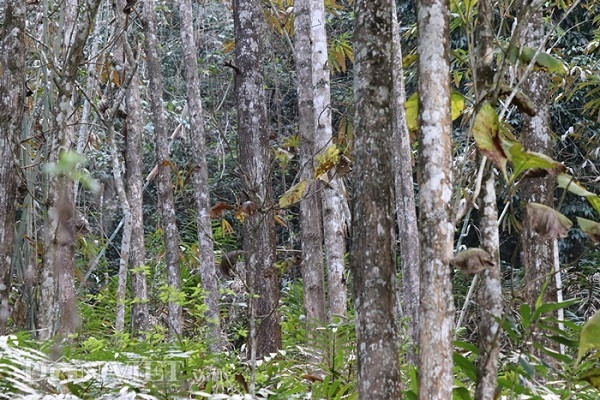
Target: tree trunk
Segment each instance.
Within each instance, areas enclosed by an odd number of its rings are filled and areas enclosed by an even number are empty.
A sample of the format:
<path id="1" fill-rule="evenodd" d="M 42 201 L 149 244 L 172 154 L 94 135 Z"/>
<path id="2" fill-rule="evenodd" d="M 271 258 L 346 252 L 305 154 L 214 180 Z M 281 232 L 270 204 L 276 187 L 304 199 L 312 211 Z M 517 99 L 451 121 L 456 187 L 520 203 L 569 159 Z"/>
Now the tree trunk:
<path id="1" fill-rule="evenodd" d="M 14 228 L 17 187 L 15 170 L 18 166 L 14 163 L 17 158 L 17 144 L 20 140 L 24 110 L 25 88 L 25 35 L 26 3 L 20 0 L 8 0 L 5 4 L 5 15 L 3 23 L 3 28 L 0 34 L 0 96 L 0 247 L 0 335 L 6 335 L 6 324 L 9 314 L 10 277 L 12 270 Z"/>
<path id="2" fill-rule="evenodd" d="M 419 148 L 420 152 L 419 167 L 420 240 L 421 246 L 419 353 L 419 399 L 452 399 L 452 362 L 453 350 L 452 339 L 454 308 L 449 263 L 452 257 L 454 227 L 451 220 L 452 180 L 451 162 L 452 154 L 451 136 L 452 130 L 450 107 L 449 42 L 449 12 L 447 0 L 418 0 L 417 13 L 419 37 L 418 51 L 419 59 Z"/>
<path id="3" fill-rule="evenodd" d="M 296 0 L 294 4 L 294 21 L 298 106 L 298 125 L 300 137 L 300 155 L 301 177 L 309 182 L 308 187 L 300 204 L 300 216 L 302 255 L 301 267 L 303 284 L 304 305 L 307 319 L 321 324 L 326 322 L 326 305 L 324 281 L 323 246 L 323 238 L 320 193 L 314 180 L 315 131 L 314 120 L 311 33 L 312 20 L 311 15 L 311 6 L 312 0 Z"/>
<path id="4" fill-rule="evenodd" d="M 523 91 L 532 101 L 537 112 L 535 116 L 531 117 L 524 115 L 521 136 L 521 141 L 528 150 L 545 154 L 552 157 L 553 153 L 553 143 L 550 136 L 550 119 L 548 98 L 549 82 L 547 73 L 543 71 L 532 71 L 523 85 Z M 550 276 L 554 261 L 552 244 L 553 240 L 539 235 L 535 233 L 529 223 L 528 218 L 523 218 L 522 247 L 522 260 L 525 271 L 524 299 L 533 307 L 544 283 Z M 526 178 L 521 185 L 521 195 L 524 203 L 536 202 L 553 207 L 554 191 L 554 179 L 551 175 L 539 178 Z M 520 41 L 522 45 L 536 49 L 542 44 L 544 33 L 541 11 L 535 11 L 531 17 L 530 21 L 521 31 Z M 545 301 L 556 301 L 556 288 L 554 279 L 550 279 L 550 283 L 544 296 Z"/>
<path id="5" fill-rule="evenodd" d="M 346 284 L 344 276 L 345 265 L 344 261 L 346 232 L 343 212 L 346 201 L 342 193 L 343 185 L 342 180 L 330 171 L 329 175 L 330 179 L 328 184 L 322 184 L 322 196 L 323 231 L 325 250 L 325 257 L 327 268 L 327 279 L 329 306 L 328 312 L 330 322 L 337 317 L 345 317 L 347 309 L 347 297 Z M 326 17 L 323 0 L 311 0 L 311 21 L 312 65 L 313 113 L 315 132 L 315 144 L 317 153 L 323 152 L 333 144 L 330 97 L 330 70 L 328 60 L 326 25 Z"/>
<path id="6" fill-rule="evenodd" d="M 494 261 L 494 265 L 482 273 L 480 287 L 478 293 L 478 301 L 480 317 L 479 330 L 479 347 L 480 351 L 477 361 L 476 399 L 493 399 L 495 394 L 500 347 L 500 326 L 497 320 L 502 316 L 502 300 L 498 221 L 498 214 L 495 187 L 495 178 L 493 166 L 490 166 L 484 179 L 479 209 L 480 217 L 481 247 L 488 252 Z M 477 53 L 475 77 L 476 81 L 475 89 L 478 108 L 484 105 L 483 100 L 487 98 L 492 87 L 494 75 L 493 60 L 493 0 L 480 0 L 478 4 L 478 15 L 475 34 L 477 45 Z"/>
<path id="7" fill-rule="evenodd" d="M 355 68 L 355 125 L 356 138 L 354 149 L 355 168 L 354 172 L 355 186 L 353 205 L 352 229 L 351 266 L 353 275 L 356 313 L 356 336 L 358 356 L 358 393 L 360 399 L 399 399 L 401 395 L 396 317 L 395 252 L 393 193 L 392 116 L 391 112 L 392 64 L 392 43 L 391 4 L 389 0 L 358 0 L 355 4 L 356 23 L 354 40 Z"/>
<path id="8" fill-rule="evenodd" d="M 222 335 L 220 323 L 218 282 L 216 274 L 212 233 L 212 227 L 210 219 L 210 204 L 208 174 L 205 156 L 206 150 L 204 132 L 204 124 L 200 91 L 200 83 L 198 73 L 198 67 L 194 37 L 193 16 L 192 4 L 191 0 L 179 0 L 179 6 L 181 21 L 181 35 L 185 68 L 185 78 L 186 82 L 191 144 L 195 167 L 194 176 L 194 190 L 197 212 L 198 247 L 199 253 L 200 271 L 203 287 L 206 293 L 206 297 L 208 328 L 206 334 L 206 338 L 210 345 L 211 350 L 216 352 L 222 350 Z"/>
<path id="9" fill-rule="evenodd" d="M 134 333 L 142 333 L 148 330 L 147 278 L 144 271 L 145 261 L 145 253 L 143 217 L 143 181 L 142 170 L 143 166 L 142 153 L 142 147 L 144 124 L 144 120 L 141 106 L 139 90 L 139 77 L 137 72 L 133 77 L 126 96 L 127 117 L 126 121 L 127 127 L 126 150 L 126 179 L 131 217 L 130 261 L 133 302 L 132 309 L 132 328 Z"/>
<path id="10" fill-rule="evenodd" d="M 179 259 L 179 236 L 176 222 L 172 179 L 171 174 L 171 164 L 169 153 L 165 117 L 162 94 L 163 90 L 161 66 L 158 50 L 156 19 L 154 8 L 154 0 L 145 0 L 143 4 L 143 23 L 144 27 L 147 68 L 149 80 L 150 107 L 153 115 L 154 129 L 156 137 L 156 150 L 158 169 L 158 200 L 160 211 L 166 251 L 167 281 L 170 291 L 177 292 L 181 289 L 181 281 Z M 169 334 L 172 339 L 181 335 L 183 321 L 181 304 L 175 299 L 169 299 L 168 306 L 168 314 Z"/>
<path id="11" fill-rule="evenodd" d="M 393 119 L 394 179 L 397 219 L 399 234 L 398 239 L 402 265 L 402 296 L 405 314 L 410 318 L 408 332 L 414 347 L 418 343 L 419 309 L 419 283 L 420 247 L 414 192 L 411 146 L 404 105 L 406 99 L 399 28 L 395 1 L 392 2 L 393 56 L 392 82 L 393 88 L 393 105 L 392 109 Z M 407 355 L 409 362 L 413 365 L 417 365 L 416 353 L 411 346 Z"/>
<path id="12" fill-rule="evenodd" d="M 273 197 L 270 176 L 268 130 L 263 71 L 263 16 L 261 4 L 258 0 L 233 0 L 235 46 L 236 91 L 238 114 L 238 142 L 240 155 L 241 173 L 247 198 L 244 204 L 247 214 L 244 224 L 244 247 L 246 254 L 247 281 L 253 294 L 251 309 L 255 310 L 258 321 L 256 343 L 251 344 L 258 358 L 262 357 L 281 348 L 281 330 L 277 309 L 279 298 L 279 281 L 275 263 L 275 233 L 272 207 Z"/>
<path id="13" fill-rule="evenodd" d="M 38 304 L 38 338 L 44 340 L 56 333 L 66 335 L 74 332 L 78 323 L 75 294 L 74 255 L 75 232 L 71 220 L 74 214 L 73 197 L 74 193 L 73 182 L 64 176 L 50 175 L 48 179 L 48 208 L 45 226 L 45 250 L 40 282 L 41 286 Z M 79 66 L 83 58 L 85 45 L 101 1 L 95 0 L 87 6 L 79 25 L 76 18 L 80 12 L 77 0 L 66 0 L 63 5 L 61 51 L 59 58 L 61 70 L 52 72 L 60 79 L 61 85 L 56 87 L 58 94 L 52 105 L 54 115 L 51 122 L 52 137 L 47 161 L 56 162 L 62 152 L 72 149 L 75 139 L 73 115 L 74 111 L 75 83 Z"/>

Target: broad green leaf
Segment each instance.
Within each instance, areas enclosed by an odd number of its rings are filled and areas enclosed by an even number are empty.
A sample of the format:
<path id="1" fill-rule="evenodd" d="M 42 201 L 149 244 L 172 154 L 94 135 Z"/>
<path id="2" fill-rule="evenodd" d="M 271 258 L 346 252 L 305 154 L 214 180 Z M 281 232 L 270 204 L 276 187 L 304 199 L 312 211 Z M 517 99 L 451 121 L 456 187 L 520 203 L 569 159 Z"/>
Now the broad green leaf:
<path id="1" fill-rule="evenodd" d="M 595 388 L 600 391 L 600 368 L 594 368 L 581 375 L 579 379 L 579 380 L 583 380 L 588 382 Z"/>
<path id="2" fill-rule="evenodd" d="M 596 311 L 596 313 L 585 323 L 580 337 L 579 346 L 578 356 L 577 361 L 579 363 L 583 357 L 588 351 L 593 350 L 600 349 L 600 311 Z"/>
<path id="3" fill-rule="evenodd" d="M 557 310 L 568 307 L 579 302 L 579 299 L 571 299 L 566 301 L 560 302 L 554 302 L 544 303 L 535 310 L 531 320 L 535 320 L 540 316 L 546 313 L 550 313 Z"/>
<path id="4" fill-rule="evenodd" d="M 494 163 L 503 173 L 506 178 L 506 170 L 507 156 L 503 148 L 501 139 L 499 135 L 499 121 L 497 113 L 490 103 L 486 103 L 479 111 L 475 117 L 473 128 L 473 135 L 478 149 Z"/>
<path id="5" fill-rule="evenodd" d="M 570 175 L 565 173 L 562 173 L 557 176 L 558 186 L 563 189 L 567 188 L 570 192 L 576 195 L 580 196 L 585 197 L 599 215 L 600 213 L 600 197 L 597 195 L 589 191 L 580 183 L 576 180 Z"/>
<path id="6" fill-rule="evenodd" d="M 287 208 L 299 201 L 300 201 L 306 189 L 307 183 L 306 179 L 304 179 L 293 186 L 280 198 L 279 203 L 280 208 Z"/>
<path id="7" fill-rule="evenodd" d="M 549 172 L 559 173 L 564 169 L 563 165 L 544 154 L 525 150 L 520 143 L 514 143 L 510 148 L 509 152 L 511 161 L 513 162 L 514 170 L 510 180 L 512 182 L 525 171 L 533 169 L 539 169 L 546 170 Z"/>
<path id="8" fill-rule="evenodd" d="M 472 361 L 460 354 L 454 351 L 453 358 L 454 364 L 470 379 L 475 382 L 477 378 L 477 370 L 475 366 Z"/>
<path id="9" fill-rule="evenodd" d="M 528 329 L 531 323 L 531 310 L 530 306 L 526 303 L 522 303 L 520 307 L 520 313 L 522 322 L 525 329 Z"/>
<path id="10" fill-rule="evenodd" d="M 454 387 L 453 390 L 453 399 L 456 400 L 471 400 L 472 398 L 468 389 L 464 387 Z"/>
<path id="11" fill-rule="evenodd" d="M 541 51 L 535 58 L 535 65 L 540 68 L 552 73 L 564 74 L 567 70 L 565 65 L 562 61 L 555 57 L 545 52 Z M 526 64 L 530 63 L 536 53 L 536 49 L 528 47 L 523 47 L 521 54 L 521 60 Z"/>
<path id="12" fill-rule="evenodd" d="M 577 222 L 581 229 L 590 239 L 594 243 L 600 243 L 600 223 L 595 221 L 579 217 L 577 217 Z"/>
<path id="13" fill-rule="evenodd" d="M 457 119 L 461 114 L 465 107 L 465 101 L 464 96 L 457 92 L 453 91 L 451 95 L 451 109 L 452 119 L 453 121 Z"/>
<path id="14" fill-rule="evenodd" d="M 542 204 L 536 203 L 530 203 L 526 205 L 527 213 L 527 217 L 533 230 L 540 235 L 556 239 L 565 238 L 568 234 L 568 230 L 572 227 L 572 222 L 565 216 L 552 208 Z"/>

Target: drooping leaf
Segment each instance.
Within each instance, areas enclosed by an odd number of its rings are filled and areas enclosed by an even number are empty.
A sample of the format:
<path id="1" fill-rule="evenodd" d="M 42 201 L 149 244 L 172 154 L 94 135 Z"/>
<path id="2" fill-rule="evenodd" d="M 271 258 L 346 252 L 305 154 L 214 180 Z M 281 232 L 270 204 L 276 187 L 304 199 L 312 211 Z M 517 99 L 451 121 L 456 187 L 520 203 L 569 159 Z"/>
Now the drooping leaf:
<path id="1" fill-rule="evenodd" d="M 213 218 L 221 218 L 226 210 L 231 210 L 235 208 L 231 205 L 224 202 L 217 202 L 210 210 L 210 217 Z"/>
<path id="2" fill-rule="evenodd" d="M 464 96 L 457 92 L 453 91 L 451 95 L 451 109 L 452 119 L 453 121 L 457 119 L 461 114 L 465 107 L 465 100 Z"/>
<path id="3" fill-rule="evenodd" d="M 588 351 L 600 349 L 600 309 L 584 324 L 580 338 L 579 345 L 578 357 L 577 362 L 579 362 Z"/>
<path id="4" fill-rule="evenodd" d="M 304 179 L 293 186 L 280 198 L 279 203 L 280 208 L 287 208 L 299 201 L 300 201 L 306 189 L 307 183 L 306 179 Z"/>
<path id="5" fill-rule="evenodd" d="M 499 122 L 498 115 L 490 103 L 486 103 L 479 111 L 475 117 L 473 128 L 473 135 L 478 149 L 492 161 L 503 173 L 506 177 L 506 164 L 508 158 L 503 148 L 501 139 L 499 135 Z"/>
<path id="6" fill-rule="evenodd" d="M 562 61 L 555 57 L 545 52 L 541 51 L 538 54 L 535 59 L 535 63 L 536 67 L 546 70 L 549 72 L 554 73 L 562 74 L 566 73 L 567 69 L 565 65 Z M 531 62 L 537 50 L 529 47 L 523 47 L 521 54 L 521 59 L 526 65 Z"/>
<path id="7" fill-rule="evenodd" d="M 482 249 L 478 248 L 471 248 L 457 253 L 451 262 L 452 265 L 461 269 L 464 274 L 476 274 L 486 269 L 493 267 L 494 263 L 489 253 Z"/>
<path id="8" fill-rule="evenodd" d="M 519 142 L 512 144 L 509 151 L 510 157 L 509 157 L 513 164 L 514 168 L 513 174 L 510 181 L 513 181 L 523 173 L 528 170 L 537 169 L 541 169 L 546 170 L 550 173 L 557 174 L 564 170 L 564 166 L 560 163 L 547 156 L 544 154 L 525 150 Z"/>
<path id="9" fill-rule="evenodd" d="M 328 147 L 324 152 L 316 157 L 317 165 L 315 169 L 315 177 L 319 177 L 320 175 L 324 174 L 337 165 L 339 161 L 340 155 L 340 151 L 337 145 L 333 145 Z"/>
<path id="10" fill-rule="evenodd" d="M 595 221 L 579 217 L 577 217 L 578 224 L 583 232 L 589 237 L 592 242 L 596 244 L 600 243 L 600 223 Z"/>
<path id="11" fill-rule="evenodd" d="M 576 195 L 580 196 L 585 197 L 599 215 L 600 213 L 600 197 L 597 195 L 589 191 L 571 175 L 564 173 L 558 175 L 557 179 L 559 187 L 563 189 L 567 188 L 570 192 Z"/>
<path id="12" fill-rule="evenodd" d="M 530 224 L 533 230 L 540 235 L 556 239 L 565 238 L 568 234 L 568 230 L 572 227 L 572 222 L 565 216 L 552 208 L 542 204 L 536 203 L 529 203 L 526 207 L 527 211 L 527 215 Z"/>

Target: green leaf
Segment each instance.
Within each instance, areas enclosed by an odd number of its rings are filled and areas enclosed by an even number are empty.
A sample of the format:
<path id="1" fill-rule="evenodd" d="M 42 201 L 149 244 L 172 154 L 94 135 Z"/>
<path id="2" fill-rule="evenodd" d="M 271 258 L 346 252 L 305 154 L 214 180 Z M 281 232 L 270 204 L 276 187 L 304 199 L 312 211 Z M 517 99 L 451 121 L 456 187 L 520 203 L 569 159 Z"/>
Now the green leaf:
<path id="1" fill-rule="evenodd" d="M 522 322 L 525 329 L 528 329 L 531 323 L 531 310 L 530 306 L 526 303 L 522 303 L 520 307 L 520 313 Z"/>
<path id="2" fill-rule="evenodd" d="M 279 203 L 280 208 L 287 208 L 299 201 L 300 201 L 306 189 L 307 183 L 306 179 L 304 179 L 293 186 L 280 198 Z"/>
<path id="3" fill-rule="evenodd" d="M 471 400 L 472 398 L 468 389 L 464 387 L 454 387 L 453 390 L 453 399 L 460 400 Z"/>
<path id="4" fill-rule="evenodd" d="M 542 315 L 548 313 L 564 308 L 568 307 L 579 302 L 579 299 L 571 299 L 561 302 L 550 302 L 542 304 L 540 307 L 536 308 L 532 317 L 534 321 Z"/>
<path id="5" fill-rule="evenodd" d="M 503 148 L 501 139 L 499 135 L 499 119 L 497 113 L 490 103 L 486 103 L 479 111 L 475 117 L 473 128 L 473 135 L 478 149 L 494 163 L 503 173 L 506 178 L 506 165 L 508 158 Z"/>
<path id="6" fill-rule="evenodd" d="M 471 381 L 475 382 L 477 378 L 477 370 L 475 366 L 472 361 L 460 354 L 454 351 L 453 358 L 454 363 Z"/>
<path id="7" fill-rule="evenodd" d="M 586 198 L 599 215 L 600 213 L 600 197 L 597 195 L 589 191 L 580 183 L 570 175 L 565 173 L 562 173 L 557 176 L 558 185 L 560 188 L 569 190 L 573 194 Z"/>
<path id="8" fill-rule="evenodd" d="M 589 383 L 595 388 L 600 391 L 600 368 L 594 368 L 586 372 L 579 377 L 579 380 L 583 380 L 588 382 Z"/>
<path id="9" fill-rule="evenodd" d="M 327 172 L 338 164 L 340 157 L 340 150 L 337 145 L 333 145 L 329 147 L 323 152 L 316 157 L 317 165 L 315 169 L 315 177 L 318 177 L 323 174 Z"/>
<path id="10" fill-rule="evenodd" d="M 555 57 L 545 52 L 542 51 L 536 56 L 535 61 L 535 66 L 539 69 L 543 69 L 549 71 L 547 72 L 562 74 L 566 73 L 567 69 L 565 65 L 562 61 Z M 532 60 L 537 50 L 529 47 L 523 47 L 521 53 L 521 59 L 524 63 L 529 64 Z"/>
<path id="11" fill-rule="evenodd" d="M 509 151 L 510 156 L 509 157 L 513 164 L 514 170 L 510 180 L 512 182 L 525 171 L 535 169 L 540 169 L 555 173 L 560 173 L 564 169 L 563 165 L 544 154 L 525 150 L 521 144 L 517 142 L 511 145 Z"/>
<path id="12" fill-rule="evenodd" d="M 579 217 L 577 217 L 577 222 L 581 229 L 590 239 L 594 243 L 600 243 L 600 223 L 595 221 Z"/>
<path id="13" fill-rule="evenodd" d="M 595 350 L 600 348 L 600 311 L 596 311 L 596 313 L 585 323 L 580 337 L 579 346 L 578 356 L 577 360 L 578 364 L 587 352 L 591 350 Z"/>
<path id="14" fill-rule="evenodd" d="M 465 107 L 465 100 L 464 96 L 459 93 L 455 91 L 453 91 L 451 95 L 451 109 L 452 119 L 453 121 L 457 119 L 461 114 Z"/>

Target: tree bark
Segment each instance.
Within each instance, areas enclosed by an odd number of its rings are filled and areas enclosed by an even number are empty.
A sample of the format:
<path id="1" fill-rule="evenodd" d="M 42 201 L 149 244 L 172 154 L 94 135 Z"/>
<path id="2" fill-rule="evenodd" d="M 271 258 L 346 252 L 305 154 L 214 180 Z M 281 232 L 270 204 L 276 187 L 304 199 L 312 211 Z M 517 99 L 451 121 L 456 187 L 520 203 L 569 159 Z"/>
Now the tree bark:
<path id="1" fill-rule="evenodd" d="M 263 71 L 263 17 L 261 3 L 257 0 L 233 0 L 233 7 L 235 44 L 236 92 L 238 115 L 238 142 L 243 183 L 247 197 L 246 204 L 247 216 L 244 223 L 244 248 L 246 256 L 247 281 L 251 287 L 251 307 L 257 315 L 256 343 L 250 343 L 259 358 L 281 348 L 281 328 L 277 311 L 279 296 L 279 279 L 275 264 L 275 233 L 272 207 L 273 197 L 270 176 L 268 130 Z"/>
<path id="2" fill-rule="evenodd" d="M 402 54 L 398 21 L 395 2 L 392 0 L 393 58 L 392 80 L 393 90 L 393 105 L 392 109 L 393 119 L 394 179 L 397 220 L 399 235 L 398 239 L 402 265 L 402 296 L 405 314 L 410 318 L 408 332 L 414 347 L 418 343 L 419 309 L 419 292 L 420 282 L 419 278 L 420 250 L 419 235 L 415 202 L 413 176 L 411 143 L 406 118 L 404 104 L 406 100 L 402 62 Z M 407 355 L 409 362 L 416 366 L 417 362 L 416 354 L 411 346 Z"/>
<path id="3" fill-rule="evenodd" d="M 178 292 L 181 288 L 181 281 L 179 259 L 179 235 L 176 223 L 173 187 L 171 172 L 172 165 L 169 154 L 163 99 L 163 88 L 161 66 L 158 50 L 156 19 L 154 8 L 154 0 L 145 0 L 143 4 L 143 23 L 144 27 L 147 70 L 149 81 L 150 106 L 153 116 L 154 127 L 156 142 L 156 151 L 158 167 L 158 198 L 166 251 L 167 281 L 170 291 Z M 169 299 L 168 306 L 168 314 L 169 334 L 172 339 L 181 335 L 183 321 L 181 304 L 175 299 Z"/>
<path id="4" fill-rule="evenodd" d="M 523 85 L 523 91 L 532 101 L 537 111 L 536 115 L 532 117 L 524 115 L 521 136 L 521 141 L 528 150 L 542 153 L 552 157 L 553 153 L 553 143 L 549 134 L 550 130 L 550 120 L 548 96 L 549 82 L 547 73 L 543 71 L 532 71 Z M 542 287 L 552 272 L 554 259 L 553 254 L 553 240 L 536 234 L 530 225 L 527 216 L 523 220 L 522 247 L 522 260 L 525 271 L 524 298 L 533 307 Z M 539 178 L 525 178 L 521 185 L 521 195 L 524 203 L 537 202 L 553 208 L 554 192 L 554 179 L 551 175 Z M 542 43 L 544 36 L 541 10 L 536 10 L 532 15 L 528 23 L 521 31 L 520 41 L 522 45 L 537 49 Z M 550 282 L 544 296 L 545 301 L 556 301 L 556 287 L 553 278 Z"/>
<path id="5" fill-rule="evenodd" d="M 392 43 L 391 4 L 389 0 L 358 0 L 355 4 L 356 23 L 354 40 L 355 68 L 355 125 L 356 138 L 354 149 L 355 168 L 354 173 L 355 184 L 352 222 L 351 269 L 353 274 L 356 317 L 356 333 L 358 364 L 358 393 L 360 399 L 397 399 L 401 397 L 396 318 L 395 251 L 393 196 L 393 173 L 391 91 L 392 87 Z"/>
<path id="6" fill-rule="evenodd" d="M 312 0 L 296 0 L 294 4 L 294 37 L 297 80 L 298 110 L 298 126 L 300 137 L 300 156 L 301 178 L 307 180 L 308 184 L 305 194 L 300 203 L 300 216 L 302 255 L 301 271 L 303 284 L 304 306 L 307 320 L 325 324 L 327 318 L 324 277 L 322 216 L 321 212 L 320 193 L 314 179 L 315 131 L 314 116 L 311 31 L 313 22 L 311 18 L 311 6 Z"/>
<path id="7" fill-rule="evenodd" d="M 452 339 L 454 308 L 449 263 L 452 257 L 454 227 L 451 220 L 452 180 L 451 162 L 452 154 L 451 137 L 449 45 L 449 8 L 447 0 L 419 0 L 417 4 L 419 72 L 418 82 L 419 104 L 419 148 L 420 152 L 419 165 L 420 240 L 421 246 L 419 353 L 419 399 L 450 399 L 452 395 L 452 360 L 453 350 Z"/>
<path id="8" fill-rule="evenodd" d="M 205 299 L 207 307 L 206 316 L 208 323 L 206 338 L 212 351 L 219 352 L 222 348 L 222 335 L 220 321 L 218 283 L 216 273 L 212 232 L 212 227 L 210 219 L 210 204 L 208 174 L 205 156 L 206 151 L 204 129 L 204 122 L 202 108 L 196 51 L 196 45 L 194 39 L 193 13 L 191 0 L 179 0 L 179 6 L 181 21 L 181 35 L 185 68 L 185 74 L 190 130 L 191 147 L 194 158 L 194 195 L 196 203 L 199 259 L 200 265 L 200 274 L 206 295 Z"/>
<path id="9" fill-rule="evenodd" d="M 0 335 L 6 335 L 6 325 L 9 314 L 9 300 L 13 250 L 14 229 L 17 189 L 16 172 L 17 144 L 20 140 L 23 120 L 25 92 L 25 35 L 26 3 L 20 0 L 6 0 L 5 5 L 5 13 L 2 30 L 0 34 L 0 97 L 0 248 Z"/>
<path id="10" fill-rule="evenodd" d="M 333 321 L 338 317 L 345 318 L 347 309 L 347 297 L 346 284 L 344 276 L 345 264 L 344 260 L 346 232 L 343 212 L 346 200 L 342 194 L 343 184 L 342 180 L 329 171 L 329 184 L 321 184 L 322 190 L 322 196 L 323 232 L 327 270 L 327 280 L 329 305 L 328 310 L 329 320 Z M 311 16 L 310 20 L 311 28 L 312 81 L 313 95 L 313 113 L 315 133 L 315 146 L 318 153 L 324 152 L 333 142 L 330 97 L 330 70 L 328 60 L 326 25 L 326 17 L 323 0 L 311 0 Z"/>
<path id="11" fill-rule="evenodd" d="M 40 297 L 38 301 L 38 338 L 45 341 L 55 333 L 66 335 L 74 332 L 78 323 L 75 294 L 74 257 L 75 234 L 71 220 L 74 213 L 73 200 L 73 183 L 64 176 L 49 175 L 48 180 L 47 218 L 45 224 L 45 249 L 40 281 Z M 54 87 L 58 94 L 52 105 L 53 117 L 51 123 L 52 137 L 47 161 L 56 162 L 62 152 L 69 151 L 74 146 L 75 137 L 73 116 L 75 91 L 75 83 L 79 66 L 83 58 L 85 45 L 96 16 L 101 0 L 95 0 L 88 5 L 79 24 L 76 18 L 80 12 L 77 0 L 66 0 L 63 5 L 61 51 L 57 57 L 59 61 L 57 70 L 52 72 L 60 83 Z"/>
<path id="12" fill-rule="evenodd" d="M 476 399 L 493 399 L 495 394 L 500 347 L 500 326 L 497 320 L 502 316 L 502 300 L 498 221 L 498 214 L 495 187 L 495 177 L 492 165 L 490 166 L 484 180 L 479 207 L 480 217 L 481 247 L 491 255 L 494 265 L 482 273 L 480 287 L 478 293 L 478 299 L 480 317 L 479 330 L 479 347 L 480 351 L 477 361 Z M 480 107 L 488 96 L 493 84 L 494 73 L 493 62 L 493 0 L 480 0 L 478 4 L 478 15 L 475 30 L 475 36 L 477 44 L 477 52 L 475 76 L 476 80 L 475 91 L 477 100 L 476 104 Z"/>

